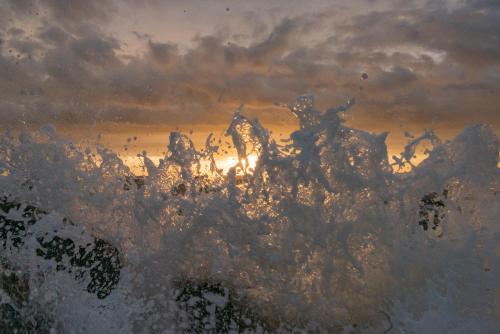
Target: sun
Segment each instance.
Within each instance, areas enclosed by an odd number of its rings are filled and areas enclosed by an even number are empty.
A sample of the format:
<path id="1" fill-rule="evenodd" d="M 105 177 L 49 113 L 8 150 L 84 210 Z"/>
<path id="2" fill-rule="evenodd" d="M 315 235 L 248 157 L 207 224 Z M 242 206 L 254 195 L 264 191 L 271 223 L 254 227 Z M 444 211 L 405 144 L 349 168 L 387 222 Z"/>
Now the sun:
<path id="1" fill-rule="evenodd" d="M 124 164 L 128 166 L 135 175 L 145 175 L 146 172 L 143 167 L 143 163 L 142 159 L 136 156 L 127 155 L 121 157 Z M 238 157 L 235 155 L 224 155 L 216 158 L 216 165 L 218 169 L 222 170 L 222 174 L 227 174 L 231 168 L 236 166 L 238 163 Z M 247 173 L 252 173 L 256 166 L 258 160 L 258 156 L 253 153 L 247 156 L 248 162 L 248 166 L 246 166 L 246 162 L 244 159 L 241 163 L 244 169 L 239 169 L 237 171 L 238 174 L 244 174 L 243 170 Z M 160 160 L 166 158 L 161 155 L 148 155 L 148 158 L 158 167 Z M 208 161 L 204 160 L 201 163 L 202 170 L 208 170 L 210 165 Z"/>
<path id="2" fill-rule="evenodd" d="M 216 163 L 218 168 L 222 169 L 224 174 L 227 174 L 231 168 L 236 166 L 238 163 L 238 157 L 236 156 L 224 156 L 216 160 Z M 258 156 L 255 154 L 250 154 L 247 158 L 248 162 L 248 166 L 246 166 L 246 161 L 242 159 L 241 164 L 243 165 L 243 169 L 247 172 L 252 172 L 254 169 L 256 165 L 258 160 Z"/>

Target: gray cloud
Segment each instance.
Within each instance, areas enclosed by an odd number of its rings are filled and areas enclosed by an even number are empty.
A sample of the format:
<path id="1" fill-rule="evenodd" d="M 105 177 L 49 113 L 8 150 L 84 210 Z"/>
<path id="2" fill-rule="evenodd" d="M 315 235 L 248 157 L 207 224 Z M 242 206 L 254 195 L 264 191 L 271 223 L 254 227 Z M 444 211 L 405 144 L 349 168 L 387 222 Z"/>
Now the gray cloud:
<path id="1" fill-rule="evenodd" d="M 122 42 L 99 27 L 115 13 L 117 5 L 114 1 L 93 1 L 72 2 L 57 0 L 17 1 L 10 0 L 0 11 L 13 18 L 13 23 L 0 27 L 0 117 L 4 123 L 18 124 L 22 121 L 40 124 L 44 122 L 67 123 L 88 123 L 104 121 L 142 123 L 216 123 L 227 122 L 234 107 L 242 101 L 262 110 L 261 116 L 272 122 L 280 122 L 280 116 L 271 112 L 273 102 L 287 102 L 297 95 L 309 92 L 315 93 L 322 107 L 343 102 L 350 96 L 358 97 L 359 107 L 353 110 L 356 122 L 371 124 L 406 122 L 425 124 L 432 122 L 445 123 L 452 119 L 458 126 L 480 120 L 500 125 L 500 3 L 496 1 L 467 1 L 457 7 L 449 8 L 441 1 L 434 1 L 424 6 L 408 5 L 346 17 L 337 9 L 281 19 L 266 35 L 267 25 L 250 12 L 244 13 L 247 20 L 256 24 L 250 32 L 253 42 L 243 45 L 229 33 L 196 36 L 192 47 L 186 51 L 174 43 L 157 41 L 147 32 L 131 32 L 144 47 L 144 53 L 137 55 L 122 55 Z M 34 11 L 40 12 L 39 26 L 33 33 L 26 30 Z M 370 74 L 368 80 L 360 80 L 363 72 Z"/>
<path id="2" fill-rule="evenodd" d="M 167 65 L 173 61 L 177 57 L 178 53 L 178 49 L 177 45 L 170 43 L 156 43 L 150 40 L 149 38 L 148 43 L 149 50 L 152 58 L 161 65 Z"/>
<path id="3" fill-rule="evenodd" d="M 436 1 L 427 7 L 402 10 L 402 11 L 393 10 L 382 12 L 376 12 L 354 18 L 345 24 L 338 24 L 338 29 L 349 34 L 341 40 L 344 44 L 364 49 L 403 45 L 416 45 L 434 50 L 446 51 L 449 59 L 470 66 L 487 66 L 500 63 L 500 2 L 486 0 L 484 1 L 468 1 L 461 7 L 451 10 L 443 6 L 443 1 Z"/>
<path id="4" fill-rule="evenodd" d="M 39 0 L 40 5 L 45 7 L 52 11 L 54 17 L 59 20 L 66 22 L 67 21 L 92 20 L 104 20 L 109 18 L 115 8 L 112 0 L 92 0 L 78 1 L 56 0 Z"/>

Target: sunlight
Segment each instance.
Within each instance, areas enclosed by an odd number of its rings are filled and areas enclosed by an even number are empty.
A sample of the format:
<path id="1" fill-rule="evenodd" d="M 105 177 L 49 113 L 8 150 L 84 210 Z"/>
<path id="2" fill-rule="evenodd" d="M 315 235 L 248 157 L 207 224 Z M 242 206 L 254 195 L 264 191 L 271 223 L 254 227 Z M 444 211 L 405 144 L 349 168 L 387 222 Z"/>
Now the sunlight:
<path id="1" fill-rule="evenodd" d="M 135 175 L 145 175 L 147 174 L 143 167 L 144 166 L 143 159 L 139 157 L 135 156 L 128 155 L 126 156 L 122 156 L 121 158 L 125 165 L 127 165 L 130 169 Z M 216 164 L 218 169 L 222 169 L 223 174 L 227 174 L 231 168 L 237 165 L 238 161 L 237 156 L 227 155 L 216 158 Z M 248 156 L 248 166 L 246 166 L 246 161 L 242 161 L 243 169 L 248 173 L 252 173 L 256 165 L 258 159 L 257 155 L 253 153 Z M 165 157 L 161 155 L 148 155 L 148 158 L 158 167 L 160 160 Z M 201 160 L 201 166 L 202 170 L 208 170 L 210 167 L 209 161 Z M 244 171 L 240 168 L 238 168 L 237 173 L 242 175 Z"/>
<path id="2" fill-rule="evenodd" d="M 228 173 L 229 169 L 237 165 L 238 163 L 238 157 L 234 156 L 226 156 L 220 158 L 216 160 L 217 167 L 222 169 L 224 174 Z M 259 157 L 255 154 L 250 154 L 248 157 L 248 166 L 246 166 L 246 161 L 242 160 L 243 169 L 244 169 L 248 172 L 252 173 L 256 165 L 258 158 Z M 239 169 L 238 173 L 242 173 L 241 169 L 240 171 Z"/>

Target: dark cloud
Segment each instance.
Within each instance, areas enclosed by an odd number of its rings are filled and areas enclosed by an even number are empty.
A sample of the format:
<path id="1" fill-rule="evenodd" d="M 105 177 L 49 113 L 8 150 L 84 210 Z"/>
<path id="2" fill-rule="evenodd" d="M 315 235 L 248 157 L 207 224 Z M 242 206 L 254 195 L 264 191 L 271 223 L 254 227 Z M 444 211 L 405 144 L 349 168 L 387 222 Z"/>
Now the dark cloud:
<path id="1" fill-rule="evenodd" d="M 155 43 L 149 39 L 148 44 L 151 55 L 154 60 L 160 64 L 165 65 L 171 63 L 178 54 L 178 49 L 177 45 L 170 43 Z"/>
<path id="2" fill-rule="evenodd" d="M 38 36 L 42 41 L 51 44 L 58 46 L 56 45 L 63 45 L 67 42 L 70 37 L 68 33 L 59 27 L 54 25 L 44 25 L 40 30 Z"/>
<path id="3" fill-rule="evenodd" d="M 0 10 L 17 20 L 28 12 L 39 11 L 43 17 L 34 32 L 30 32 L 21 24 L 0 25 L 0 38 L 4 41 L 0 47 L 0 116 L 3 122 L 17 124 L 21 122 L 91 123 L 105 121 L 153 124 L 160 123 L 226 123 L 234 107 L 243 102 L 262 110 L 261 116 L 276 123 L 281 117 L 269 109 L 275 102 L 288 102 L 297 95 L 310 92 L 316 94 L 321 107 L 344 102 L 349 96 L 356 96 L 360 106 L 353 110 L 355 123 L 383 124 L 411 122 L 415 124 L 445 123 L 452 119 L 458 126 L 480 120 L 500 125 L 500 3 L 496 1 L 467 1 L 452 8 L 439 1 L 430 2 L 425 6 L 403 5 L 361 15 L 345 16 L 337 9 L 281 19 L 270 31 L 268 25 L 249 12 L 245 14 L 246 21 L 256 23 L 243 40 L 252 42 L 244 44 L 228 32 L 197 36 L 188 50 L 174 43 L 156 41 L 148 32 L 132 32 L 144 47 L 142 54 L 123 55 L 123 43 L 99 27 L 113 16 L 117 4 L 112 1 L 68 1 L 56 0 L 18 1 L 11 0 Z M 368 75 L 367 81 L 359 78 L 365 71 Z"/>
<path id="4" fill-rule="evenodd" d="M 486 1 L 468 1 L 461 7 L 451 10 L 442 6 L 442 2 L 440 1 L 428 7 L 395 11 L 375 12 L 354 18 L 344 24 L 340 24 L 336 27 L 347 35 L 339 40 L 345 45 L 362 49 L 387 47 L 405 45 L 415 45 L 433 50 L 446 52 L 449 59 L 460 62 L 464 65 L 482 67 L 500 63 L 500 2 Z"/>
<path id="5" fill-rule="evenodd" d="M 0 5 L 0 12 L 2 18 L 11 21 L 32 21 L 36 19 L 44 19 L 49 22 L 57 22 L 57 24 L 69 30 L 79 26 L 83 22 L 89 23 L 93 22 L 98 23 L 102 23 L 108 21 L 117 10 L 117 3 L 113 0 L 87 0 L 83 1 L 77 0 L 4 0 Z M 3 26 L 0 22 L 0 28 Z"/>
<path id="6" fill-rule="evenodd" d="M 41 6 L 50 10 L 55 18 L 64 22 L 70 21 L 89 20 L 104 20 L 109 18 L 109 15 L 113 14 L 115 6 L 112 0 L 91 0 L 79 1 L 57 0 L 38 0 Z"/>
<path id="7" fill-rule="evenodd" d="M 399 65 L 394 65 L 391 69 L 387 71 L 383 71 L 379 74 L 378 79 L 376 76 L 374 84 L 378 86 L 384 87 L 384 89 L 391 90 L 401 87 L 416 81 L 418 77 L 414 72 L 407 68 Z"/>
<path id="8" fill-rule="evenodd" d="M 116 56 L 116 52 L 119 48 L 119 44 L 118 41 L 112 38 L 100 36 L 95 34 L 89 34 L 89 35 L 80 37 L 80 38 L 72 42 L 70 46 L 75 57 L 81 58 L 81 61 L 98 66 L 111 66 L 119 62 Z"/>
<path id="9" fill-rule="evenodd" d="M 15 38 L 18 37 L 19 37 L 25 34 L 25 31 L 23 29 L 17 28 L 12 28 L 7 31 L 7 34 Z"/>
<path id="10" fill-rule="evenodd" d="M 10 14 L 14 14 L 16 16 L 20 16 L 29 15 L 38 12 L 38 5 L 37 1 L 33 0 L 5 0 L 3 6 L 4 10 Z"/>

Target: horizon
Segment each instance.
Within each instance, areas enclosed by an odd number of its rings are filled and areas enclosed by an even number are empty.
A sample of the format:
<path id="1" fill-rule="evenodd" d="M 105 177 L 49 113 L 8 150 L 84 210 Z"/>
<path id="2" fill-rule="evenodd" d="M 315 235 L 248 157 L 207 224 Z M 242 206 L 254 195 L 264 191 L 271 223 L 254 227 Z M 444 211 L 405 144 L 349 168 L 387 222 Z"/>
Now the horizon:
<path id="1" fill-rule="evenodd" d="M 355 96 L 357 103 L 346 115 L 347 125 L 375 133 L 389 131 L 388 148 L 391 153 L 400 150 L 406 142 L 405 131 L 418 135 L 428 128 L 433 128 L 441 138 L 450 139 L 468 125 L 480 122 L 488 124 L 500 134 L 500 7 L 491 1 L 402 1 L 394 0 L 337 2 L 316 0 L 306 6 L 301 1 L 220 1 L 215 3 L 195 1 L 118 1 L 114 0 L 75 2 L 41 0 L 33 1 L 4 0 L 0 6 L 0 14 L 5 18 L 0 25 L 0 117 L 0 129 L 36 128 L 46 123 L 53 123 L 60 132 L 79 141 L 91 139 L 101 134 L 109 147 L 128 159 L 144 150 L 160 156 L 165 150 L 167 133 L 178 128 L 205 134 L 224 130 L 238 106 L 245 103 L 245 114 L 259 119 L 265 127 L 276 133 L 289 133 L 297 128 L 297 120 L 281 105 L 292 102 L 300 94 L 313 94 L 320 111 L 338 105 Z M 126 141 L 130 137 L 141 138 L 133 146 L 136 151 L 131 154 Z M 194 141 L 197 146 L 203 143 L 197 136 Z"/>

